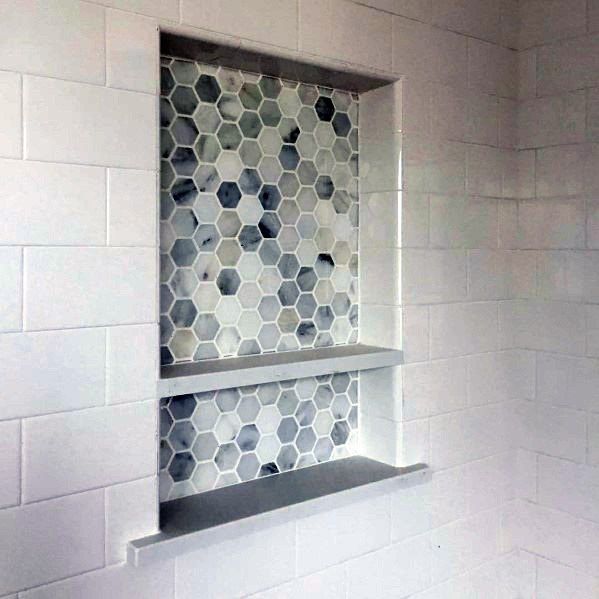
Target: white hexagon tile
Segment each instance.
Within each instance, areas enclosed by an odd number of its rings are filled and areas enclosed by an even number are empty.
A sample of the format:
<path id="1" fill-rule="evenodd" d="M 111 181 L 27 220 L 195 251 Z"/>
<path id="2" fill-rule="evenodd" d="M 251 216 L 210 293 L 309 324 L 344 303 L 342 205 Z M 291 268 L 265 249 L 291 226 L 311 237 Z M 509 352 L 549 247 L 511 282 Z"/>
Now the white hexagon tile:
<path id="1" fill-rule="evenodd" d="M 353 343 L 358 341 L 358 96 L 347 92 L 162 56 L 161 73 L 161 361 L 166 364 Z M 343 455 L 357 423 L 357 409 L 352 417 L 328 408 L 314 408 L 321 418 L 321 428 L 303 427 L 293 416 L 257 400 L 254 391 L 229 390 L 229 396 L 244 395 L 233 409 L 222 409 L 224 391 L 204 404 L 205 397 L 189 396 L 164 400 L 163 422 L 163 497 L 171 498 Z M 190 413 L 214 409 L 235 434 L 229 439 L 217 426 L 199 429 Z M 270 412 L 278 414 L 284 435 L 265 433 L 258 423 Z M 298 385 L 312 386 L 310 379 L 282 384 L 282 394 Z M 194 406 L 187 417 L 177 417 L 177 404 Z M 256 406 L 256 414 L 249 418 L 250 405 Z"/>

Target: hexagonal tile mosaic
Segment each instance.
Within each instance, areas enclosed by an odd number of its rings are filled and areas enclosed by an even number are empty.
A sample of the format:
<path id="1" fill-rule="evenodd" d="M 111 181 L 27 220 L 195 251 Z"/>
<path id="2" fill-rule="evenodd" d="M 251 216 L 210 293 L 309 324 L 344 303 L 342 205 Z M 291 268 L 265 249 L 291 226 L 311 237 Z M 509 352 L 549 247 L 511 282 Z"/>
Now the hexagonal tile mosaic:
<path id="1" fill-rule="evenodd" d="M 161 60 L 161 293 L 161 348 L 163 364 L 344 344 L 357 342 L 358 305 L 358 97 L 347 92 L 165 57 Z"/>
<path id="2" fill-rule="evenodd" d="M 340 373 L 330 375 L 192 395 L 161 399 L 160 482 L 161 501 L 172 499 L 347 456 L 355 453 L 358 430 L 358 373 Z"/>

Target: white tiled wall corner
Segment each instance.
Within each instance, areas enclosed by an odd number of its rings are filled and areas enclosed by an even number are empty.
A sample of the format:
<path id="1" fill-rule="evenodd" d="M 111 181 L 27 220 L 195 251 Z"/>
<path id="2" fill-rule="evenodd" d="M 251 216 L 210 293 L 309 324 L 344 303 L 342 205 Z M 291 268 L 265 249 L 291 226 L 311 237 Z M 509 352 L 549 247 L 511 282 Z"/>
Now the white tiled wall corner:
<path id="1" fill-rule="evenodd" d="M 8 507 L 20 504 L 21 453 L 21 427 L 19 421 L 15 420 L 14 421 L 0 422 L 0 479 L 3 483 L 0 487 L 0 508 Z"/>
<path id="2" fill-rule="evenodd" d="M 17 7 L 12 2 L 4 2 L 0 8 L 0 69 L 29 73 L 69 80 L 103 84 L 105 77 L 104 13 L 101 7 L 89 3 L 70 0 L 22 0 Z"/>
<path id="3" fill-rule="evenodd" d="M 101 329 L 86 329 L 84 330 L 6 334 L 0 335 L 0 377 L 3 381 L 4 389 L 0 419 L 16 418 L 79 409 L 103 404 L 105 395 L 105 331 Z"/>
<path id="4" fill-rule="evenodd" d="M 156 157 L 156 139 L 155 132 L 156 99 L 151 95 L 53 79 L 25 76 L 24 82 L 25 155 L 27 159 L 144 169 L 154 169 Z M 53 107 L 51 111 L 47 110 L 48 105 Z"/>
<path id="5" fill-rule="evenodd" d="M 130 540 L 143 537 L 158 532 L 157 508 L 158 494 L 158 481 L 155 476 L 109 487 L 105 490 L 106 526 L 106 564 L 111 564 L 126 561 L 126 545 Z"/>
<path id="6" fill-rule="evenodd" d="M 0 204 L 3 216 L 0 226 L 0 244 L 50 245 L 104 245 L 106 238 L 106 176 L 103 168 L 17 160 L 0 160 Z M 28 226 L 21 226 L 26 221 Z M 69 226 L 64 225 L 68 220 Z"/>
<path id="7" fill-rule="evenodd" d="M 26 248 L 24 261 L 27 274 L 25 282 L 24 325 L 27 330 L 53 329 L 73 327 L 144 323 L 156 321 L 156 264 L 154 249 L 129 248 Z"/>
<path id="8" fill-rule="evenodd" d="M 147 171 L 111 168 L 108 172 L 108 244 L 114 246 L 148 246 L 152 247 L 156 245 L 157 189 L 156 176 L 155 171 Z"/>
<path id="9" fill-rule="evenodd" d="M 25 420 L 23 424 L 23 498 L 25 502 L 37 501 L 67 493 L 73 493 L 157 474 L 155 450 L 157 429 L 157 418 L 155 402 L 149 401 L 38 417 Z M 68 437 L 60 432 L 69 430 Z"/>
<path id="10" fill-rule="evenodd" d="M 0 72 L 0 129 L 3 133 L 0 142 L 0 156 L 12 158 L 20 158 L 22 153 L 22 79 L 20 75 L 16 73 L 6 72 Z"/>
<path id="11" fill-rule="evenodd" d="M 0 593 L 5 594 L 30 588 L 104 566 L 104 510 L 103 491 L 99 490 L 24 506 L 11 508 L 0 511 L 0 527 L 2 534 L 0 542 Z"/>

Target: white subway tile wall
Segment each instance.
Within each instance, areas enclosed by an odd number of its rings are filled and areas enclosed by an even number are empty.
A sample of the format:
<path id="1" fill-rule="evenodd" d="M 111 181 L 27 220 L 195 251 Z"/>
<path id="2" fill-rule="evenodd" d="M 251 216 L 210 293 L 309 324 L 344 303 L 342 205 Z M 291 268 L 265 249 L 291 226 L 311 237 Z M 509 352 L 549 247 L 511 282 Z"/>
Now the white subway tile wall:
<path id="1" fill-rule="evenodd" d="M 153 597 L 187 599 L 201 586 L 204 597 L 407 596 L 422 599 L 457 597 L 532 597 L 547 599 L 575 589 L 580 597 L 595 596 L 599 577 L 599 524 L 580 515 L 595 499 L 599 449 L 599 414 L 579 376 L 591 376 L 599 342 L 594 265 L 597 177 L 597 84 L 599 3 L 526 0 L 519 15 L 517 1 L 415 0 L 326 0 L 195 2 L 188 0 L 24 0 L 0 5 L 0 182 L 0 242 L 4 247 L 0 350 L 2 443 L 0 513 L 0 596 L 18 593 L 22 599 Z M 400 490 L 384 498 L 254 534 L 240 541 L 138 571 L 119 564 L 126 537 L 155 533 L 157 496 L 155 358 L 150 348 L 158 320 L 155 257 L 158 34 L 162 24 L 253 48 L 357 65 L 402 78 L 401 132 L 402 181 L 392 187 L 389 207 L 377 198 L 363 218 L 392 219 L 385 243 L 371 231 L 361 264 L 371 264 L 370 277 L 386 280 L 386 297 L 364 290 L 363 302 L 388 341 L 403 347 L 410 368 L 394 384 L 394 421 L 370 415 L 363 421 L 380 435 L 370 449 L 400 462 L 426 458 L 435 471 L 432 482 L 410 496 Z M 555 476 L 574 489 L 568 497 L 550 478 Z M 560 371 L 561 393 L 550 380 Z M 561 258 L 548 252 L 585 252 Z"/>

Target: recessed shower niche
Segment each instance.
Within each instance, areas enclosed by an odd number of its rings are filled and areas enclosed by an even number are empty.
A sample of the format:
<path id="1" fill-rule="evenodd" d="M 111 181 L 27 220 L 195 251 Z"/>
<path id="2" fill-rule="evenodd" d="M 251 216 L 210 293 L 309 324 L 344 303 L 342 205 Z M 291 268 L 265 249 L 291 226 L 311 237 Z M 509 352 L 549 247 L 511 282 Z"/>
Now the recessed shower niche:
<path id="1" fill-rule="evenodd" d="M 402 353 L 360 344 L 360 146 L 360 92 L 389 82 L 339 72 L 163 34 L 161 55 L 160 128 L 160 272 L 161 392 L 160 417 L 160 494 L 162 502 L 359 454 L 359 370 L 397 364 Z"/>

